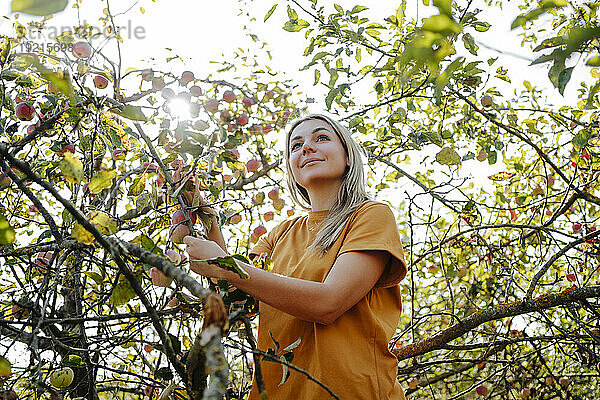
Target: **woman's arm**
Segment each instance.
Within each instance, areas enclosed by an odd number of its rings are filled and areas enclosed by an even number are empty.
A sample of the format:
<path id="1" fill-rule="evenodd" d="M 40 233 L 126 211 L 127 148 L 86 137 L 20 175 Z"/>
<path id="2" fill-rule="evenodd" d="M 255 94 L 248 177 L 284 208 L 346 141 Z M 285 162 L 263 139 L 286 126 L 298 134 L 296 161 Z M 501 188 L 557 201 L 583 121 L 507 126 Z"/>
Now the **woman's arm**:
<path id="1" fill-rule="evenodd" d="M 190 257 L 192 270 L 204 276 L 227 280 L 235 286 L 259 300 L 275 308 L 304 320 L 326 325 L 331 323 L 353 306 L 372 289 L 382 274 L 390 255 L 384 251 L 361 251 L 344 253 L 338 257 L 323 283 L 284 276 L 260 269 L 240 261 L 236 261 L 241 268 L 248 273 L 249 279 L 242 279 L 236 274 L 201 260 L 226 255 L 223 250 L 210 241 L 189 236 L 183 239 Z"/>

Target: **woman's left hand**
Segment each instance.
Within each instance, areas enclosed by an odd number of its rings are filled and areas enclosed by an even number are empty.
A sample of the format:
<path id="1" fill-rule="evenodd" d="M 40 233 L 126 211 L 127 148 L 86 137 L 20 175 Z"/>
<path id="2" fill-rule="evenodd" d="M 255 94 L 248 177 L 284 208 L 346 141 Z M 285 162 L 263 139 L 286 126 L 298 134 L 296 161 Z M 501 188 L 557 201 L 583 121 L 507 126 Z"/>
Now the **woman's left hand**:
<path id="1" fill-rule="evenodd" d="M 186 250 L 189 256 L 190 263 L 190 267 L 194 272 L 207 277 L 221 279 L 226 279 L 228 271 L 215 264 L 211 264 L 203 260 L 227 256 L 227 253 L 215 242 L 208 240 L 191 236 L 186 236 L 183 240 L 187 247 Z"/>

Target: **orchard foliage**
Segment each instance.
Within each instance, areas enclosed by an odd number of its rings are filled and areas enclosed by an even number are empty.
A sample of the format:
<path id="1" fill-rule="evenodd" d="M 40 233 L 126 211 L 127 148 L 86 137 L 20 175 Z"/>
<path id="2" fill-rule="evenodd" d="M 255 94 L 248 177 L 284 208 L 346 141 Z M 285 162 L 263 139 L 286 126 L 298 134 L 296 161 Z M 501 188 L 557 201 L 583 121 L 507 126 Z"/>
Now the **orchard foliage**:
<path id="1" fill-rule="evenodd" d="M 0 323 L 0 383 L 7 397 L 12 389 L 22 398 L 141 398 L 162 395 L 179 398 L 242 398 L 250 386 L 253 342 L 251 326 L 252 302 L 225 284 L 191 280 L 180 237 L 209 228 L 211 215 L 201 208 L 200 194 L 216 210 L 232 251 L 242 256 L 272 222 L 294 214 L 282 183 L 282 156 L 275 145 L 288 119 L 303 112 L 308 102 L 290 81 L 279 79 L 249 53 L 240 51 L 208 76 L 177 69 L 170 58 L 161 66 L 122 66 L 119 55 L 128 45 L 115 29 L 115 19 L 108 5 L 101 19 L 110 35 L 102 43 L 86 25 L 60 35 L 49 53 L 22 53 L 26 31 L 45 27 L 15 23 L 15 34 L 0 41 L 0 285 L 2 316 Z M 576 86 L 574 98 L 561 98 L 560 107 L 528 81 L 514 82 L 508 57 L 482 57 L 481 39 L 496 21 L 485 9 L 503 6 L 502 2 L 423 0 L 430 16 L 416 19 L 405 0 L 383 21 L 368 20 L 364 5 L 324 7 L 325 2 L 294 0 L 287 5 L 274 5 L 262 19 L 306 38 L 304 70 L 313 71 L 315 88 L 324 88 L 323 103 L 355 132 L 369 158 L 369 184 L 378 197 L 387 198 L 397 211 L 410 270 L 403 284 L 404 314 L 391 346 L 399 358 L 399 378 L 408 394 L 421 398 L 451 398 L 459 396 L 588 398 L 597 396 L 600 345 L 598 191 L 599 162 L 598 89 L 600 84 L 597 4 L 576 5 L 557 0 L 522 4 L 511 25 L 522 34 L 524 50 L 535 53 L 533 65 L 544 65 L 558 97 Z M 13 2 L 13 9 L 38 15 L 61 11 L 65 1 Z M 214 261 L 234 269 L 231 257 Z"/>

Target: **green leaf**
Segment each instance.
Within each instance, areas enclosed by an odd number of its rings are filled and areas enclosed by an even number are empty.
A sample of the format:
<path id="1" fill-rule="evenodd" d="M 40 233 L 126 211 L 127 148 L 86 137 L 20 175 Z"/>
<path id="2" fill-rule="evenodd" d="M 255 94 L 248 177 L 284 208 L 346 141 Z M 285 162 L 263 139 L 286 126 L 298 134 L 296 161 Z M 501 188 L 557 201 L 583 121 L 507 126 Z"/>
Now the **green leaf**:
<path id="1" fill-rule="evenodd" d="M 139 196 L 144 191 L 146 178 L 145 174 L 141 174 L 135 179 L 133 183 L 129 188 L 128 194 L 131 196 Z"/>
<path id="2" fill-rule="evenodd" d="M 216 265 L 226 270 L 236 273 L 240 278 L 244 279 L 248 279 L 249 277 L 248 273 L 238 266 L 233 256 L 228 256 L 224 257 L 218 257 L 206 260 L 207 263 Z"/>
<path id="3" fill-rule="evenodd" d="M 298 15 L 297 13 L 292 7 L 288 5 L 287 8 L 287 13 L 290 20 L 296 20 L 298 19 Z"/>
<path id="4" fill-rule="evenodd" d="M 81 182 L 84 178 L 83 165 L 81 161 L 70 152 L 66 152 L 63 159 L 58 164 L 63 176 L 68 181 L 76 184 Z"/>
<path id="5" fill-rule="evenodd" d="M 429 18 L 424 19 L 423 22 L 422 29 L 428 31 L 443 34 L 461 33 L 462 27 L 446 15 L 436 15 Z"/>
<path id="6" fill-rule="evenodd" d="M 69 75 L 62 72 L 56 72 L 51 70 L 47 68 L 34 58 L 31 64 L 40 74 L 43 78 L 49 81 L 57 88 L 59 92 L 63 94 L 73 103 L 75 103 L 75 94 L 73 86 L 71 81 Z"/>
<path id="7" fill-rule="evenodd" d="M 283 351 L 290 351 L 294 349 L 299 346 L 301 342 L 301 338 L 299 336 L 298 339 L 294 342 L 283 349 Z"/>
<path id="8" fill-rule="evenodd" d="M 10 45 L 10 41 L 7 37 L 0 45 L 0 66 L 4 66 L 8 57 L 10 53 L 11 46 Z"/>
<path id="9" fill-rule="evenodd" d="M 476 30 L 480 32 L 486 32 L 491 26 L 489 23 L 485 22 L 480 22 L 478 21 L 473 24 L 473 25 Z"/>
<path id="10" fill-rule="evenodd" d="M 566 68 L 559 74 L 558 81 L 558 88 L 561 95 L 563 95 L 566 85 L 569 81 L 571 78 L 573 67 L 568 67 L 570 68 Z"/>
<path id="11" fill-rule="evenodd" d="M 124 276 L 120 274 L 117 284 L 114 288 L 109 298 L 109 302 L 113 305 L 123 305 L 128 303 L 129 301 L 137 296 L 128 279 Z"/>
<path id="12" fill-rule="evenodd" d="M 89 189 L 90 193 L 94 194 L 98 194 L 104 189 L 110 188 L 112 180 L 117 174 L 116 170 L 102 170 L 98 172 L 94 175 L 90 181 L 89 185 Z"/>
<path id="13" fill-rule="evenodd" d="M 99 273 L 91 271 L 84 271 L 84 274 L 90 278 L 98 285 L 99 285 L 103 282 L 103 278 Z"/>
<path id="14" fill-rule="evenodd" d="M 442 149 L 439 153 L 436 154 L 436 161 L 444 165 L 461 165 L 461 159 L 457 152 L 453 149 L 447 147 Z"/>
<path id="15" fill-rule="evenodd" d="M 2 356 L 0 356 L 0 379 L 4 378 L 8 378 L 12 375 L 11 370 L 11 364 L 7 359 Z"/>
<path id="16" fill-rule="evenodd" d="M 318 69 L 315 69 L 314 76 L 314 85 L 316 86 L 318 83 L 319 82 L 321 73 L 320 72 Z"/>
<path id="17" fill-rule="evenodd" d="M 173 373 L 169 367 L 162 367 L 158 369 L 157 369 L 154 375 L 155 379 L 160 379 L 169 381 L 173 379 L 174 377 Z"/>
<path id="18" fill-rule="evenodd" d="M 289 32 L 297 32 L 309 26 L 309 22 L 302 20 L 288 20 L 284 25 L 283 29 Z"/>
<path id="19" fill-rule="evenodd" d="M 78 367 L 85 367 L 85 364 L 80 356 L 72 354 L 65 356 L 61 361 L 61 366 Z"/>
<path id="20" fill-rule="evenodd" d="M 277 7 L 278 4 L 276 3 L 267 13 L 264 18 L 264 22 L 266 22 L 271 16 Z"/>
<path id="21" fill-rule="evenodd" d="M 67 0 L 12 0 L 12 12 L 21 12 L 32 15 L 45 16 L 63 11 L 66 7 L 68 2 Z"/>
<path id="22" fill-rule="evenodd" d="M 359 5 L 355 5 L 351 11 L 351 14 L 355 14 L 368 9 L 368 7 Z"/>
<path id="23" fill-rule="evenodd" d="M 15 239 L 15 232 L 8 222 L 8 221 L 4 215 L 0 214 L 0 245 L 8 245 L 13 243 Z"/>
<path id="24" fill-rule="evenodd" d="M 433 5 L 439 9 L 440 13 L 444 14 L 448 16 L 451 16 L 451 0 L 433 0 Z"/>
<path id="25" fill-rule="evenodd" d="M 125 105 L 123 110 L 115 109 L 111 109 L 112 112 L 130 120 L 142 121 L 146 121 L 147 118 L 142 111 L 141 107 L 128 105 Z"/>
<path id="26" fill-rule="evenodd" d="M 587 60 L 586 65 L 591 66 L 600 66 L 600 56 L 595 56 Z"/>

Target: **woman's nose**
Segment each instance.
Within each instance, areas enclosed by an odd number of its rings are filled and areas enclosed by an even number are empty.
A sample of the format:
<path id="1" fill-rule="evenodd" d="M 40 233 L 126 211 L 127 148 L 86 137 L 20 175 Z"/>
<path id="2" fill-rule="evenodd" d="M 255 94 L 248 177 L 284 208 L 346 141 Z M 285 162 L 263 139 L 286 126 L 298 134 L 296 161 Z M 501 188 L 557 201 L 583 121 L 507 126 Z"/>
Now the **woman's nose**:
<path id="1" fill-rule="evenodd" d="M 314 151 L 314 150 L 311 143 L 308 141 L 306 141 L 302 146 L 302 152 L 303 154 L 307 154 L 310 151 Z"/>

